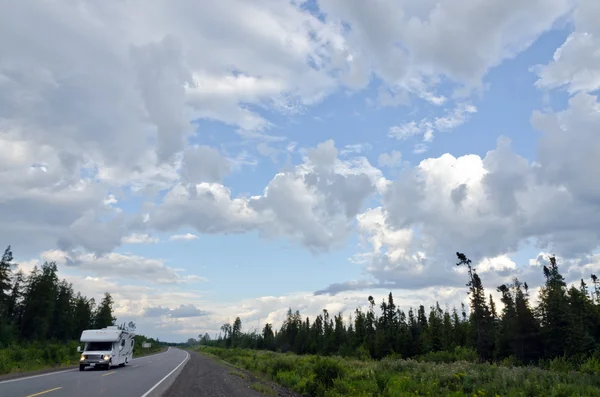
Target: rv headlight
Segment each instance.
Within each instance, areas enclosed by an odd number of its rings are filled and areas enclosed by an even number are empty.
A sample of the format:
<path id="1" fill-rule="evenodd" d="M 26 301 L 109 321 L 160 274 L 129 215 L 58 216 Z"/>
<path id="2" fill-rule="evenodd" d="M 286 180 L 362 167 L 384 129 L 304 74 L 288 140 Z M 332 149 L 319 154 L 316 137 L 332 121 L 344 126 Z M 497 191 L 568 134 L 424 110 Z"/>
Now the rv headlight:
<path id="1" fill-rule="evenodd" d="M 110 356 L 108 355 L 104 355 L 104 359 L 105 361 L 109 360 Z"/>
<path id="2" fill-rule="evenodd" d="M 85 359 L 85 355 L 82 354 L 80 358 L 80 361 L 84 361 Z"/>

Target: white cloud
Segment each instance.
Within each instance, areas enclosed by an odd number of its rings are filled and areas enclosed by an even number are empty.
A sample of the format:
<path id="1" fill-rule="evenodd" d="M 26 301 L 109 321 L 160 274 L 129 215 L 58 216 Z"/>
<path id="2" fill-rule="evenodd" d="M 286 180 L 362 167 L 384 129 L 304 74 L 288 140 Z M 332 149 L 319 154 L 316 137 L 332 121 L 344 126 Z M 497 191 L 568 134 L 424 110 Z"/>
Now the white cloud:
<path id="1" fill-rule="evenodd" d="M 313 316 L 325 306 L 332 310 L 353 309 L 365 294 L 348 292 L 349 300 L 322 295 L 314 297 L 303 294 L 243 301 L 239 306 L 213 304 L 199 293 L 177 290 L 177 286 L 205 281 L 200 275 L 184 274 L 164 260 L 112 252 L 118 245 L 155 243 L 154 232 L 190 228 L 196 233 L 242 233 L 254 230 L 265 236 L 284 237 L 317 252 L 343 246 L 356 225 L 363 245 L 352 261 L 364 264 L 365 278 L 331 286 L 329 292 L 366 288 L 402 288 L 402 299 L 411 302 L 430 297 L 464 300 L 464 279 L 449 259 L 456 250 L 466 250 L 491 282 L 503 280 L 507 272 L 522 271 L 509 255 L 530 240 L 569 259 L 584 254 L 588 261 L 571 268 L 570 275 L 595 269 L 596 258 L 588 255 L 598 247 L 600 224 L 598 165 L 600 112 L 597 98 L 589 94 L 600 88 L 598 1 L 579 0 L 574 16 L 575 29 L 551 62 L 536 69 L 539 89 L 566 87 L 572 98 L 566 111 L 535 113 L 531 122 L 541 133 L 535 165 L 513 152 L 505 139 L 486 155 L 439 156 L 403 170 L 397 180 L 389 181 L 363 156 L 369 144 L 336 147 L 332 139 L 305 150 L 281 134 L 280 116 L 298 115 L 340 88 L 359 90 L 377 80 L 377 100 L 383 107 L 425 102 L 439 108 L 433 116 L 392 127 L 389 134 L 399 139 L 419 137 L 413 152 L 424 153 L 437 133 L 461 126 L 476 110 L 467 97 L 491 68 L 521 52 L 570 10 L 572 0 L 488 1 L 384 0 L 370 4 L 355 0 L 320 0 L 318 17 L 293 2 L 226 0 L 215 2 L 141 2 L 39 2 L 23 0 L 0 15 L 0 185 L 0 240 L 11 242 L 19 256 L 56 260 L 80 290 L 92 295 L 114 290 L 118 315 L 142 318 L 146 310 L 155 309 L 164 314 L 153 329 L 186 333 L 203 329 L 212 330 L 239 314 L 250 323 L 259 317 L 279 322 L 290 305 Z M 287 163 L 252 197 L 224 184 L 230 174 L 258 164 L 253 148 L 262 156 L 303 156 L 300 164 Z M 210 127 L 196 128 L 195 119 L 228 123 L 239 135 L 235 153 L 205 144 L 214 138 Z M 397 167 L 403 159 L 399 150 L 379 155 L 378 167 Z M 143 202 L 138 214 L 132 214 L 127 201 Z M 169 240 L 193 240 L 197 234 L 172 235 Z M 36 260 L 20 263 L 25 271 L 40 263 Z M 52 37 L 52 46 L 39 38 Z M 189 141 L 206 143 L 190 147 Z"/>
<path id="2" fill-rule="evenodd" d="M 138 0 L 126 2 L 67 3 L 22 1 L 0 16 L 0 128 L 5 156 L 0 162 L 1 183 L 12 187 L 0 225 L 11 233 L 0 237 L 29 242 L 17 247 L 28 254 L 57 245 L 65 249 L 77 247 L 108 253 L 128 232 L 124 220 L 106 221 L 113 200 L 124 201 L 123 191 L 149 195 L 176 188 L 182 177 L 191 183 L 218 183 L 230 172 L 229 164 L 209 148 L 186 148 L 188 140 L 196 132 L 190 120 L 207 119 L 232 124 L 243 137 L 268 141 L 273 122 L 259 113 L 263 108 L 288 113 L 293 108 L 314 105 L 341 86 L 361 88 L 377 75 L 396 100 L 409 92 L 433 104 L 444 104 L 447 98 L 435 91 L 444 76 L 469 84 L 481 78 L 489 68 L 520 51 L 568 10 L 567 0 L 541 0 L 509 5 L 502 1 L 467 2 L 451 7 L 435 1 L 416 3 L 384 1 L 368 7 L 357 1 L 324 0 L 317 3 L 326 18 L 317 17 L 295 3 L 233 0 L 201 5 L 188 0 L 175 7 L 170 1 L 159 1 L 151 7 Z M 80 232 L 86 222 L 101 222 L 99 239 L 82 238 Z M 31 214 L 18 224 L 6 214 Z M 51 48 L 39 37 L 54 37 Z"/>
<path id="3" fill-rule="evenodd" d="M 86 275 L 124 282 L 135 280 L 141 280 L 148 283 L 169 284 L 195 283 L 204 280 L 199 277 L 188 277 L 192 275 L 181 275 L 180 270 L 167 266 L 163 260 L 145 258 L 140 256 L 115 253 L 110 253 L 100 256 L 86 253 L 68 252 L 56 250 L 42 252 L 41 258 L 46 261 L 53 261 L 61 266 L 65 266 L 71 271 L 76 271 Z"/>
<path id="4" fill-rule="evenodd" d="M 468 119 L 469 115 L 477 111 L 476 107 L 467 103 L 460 103 L 451 110 L 446 112 L 443 116 L 439 116 L 432 119 L 425 118 L 418 122 L 412 121 L 396 126 L 389 127 L 388 136 L 400 140 L 406 140 L 415 136 L 423 136 L 423 142 L 431 142 L 434 138 L 435 132 L 444 132 L 449 131 L 458 127 L 465 123 Z M 422 153 L 423 151 L 417 152 Z"/>
<path id="5" fill-rule="evenodd" d="M 394 150 L 389 153 L 383 153 L 379 155 L 378 159 L 378 163 L 379 167 L 389 167 L 391 168 L 400 165 L 402 159 L 402 155 L 400 151 Z"/>
<path id="6" fill-rule="evenodd" d="M 147 234 L 140 234 L 134 233 L 122 239 L 122 244 L 154 244 L 159 243 L 160 239 L 156 237 L 153 237 Z"/>
<path id="7" fill-rule="evenodd" d="M 372 147 L 370 144 L 366 143 L 358 143 L 360 144 L 347 145 L 341 150 L 340 151 L 340 155 L 357 154 L 361 154 L 371 149 Z"/>
<path id="8" fill-rule="evenodd" d="M 195 305 L 191 304 L 186 305 L 182 304 L 177 307 L 173 309 L 168 308 L 159 306 L 160 307 L 151 307 L 145 308 L 144 313 L 144 317 L 157 317 L 166 316 L 172 318 L 188 318 L 204 316 L 208 315 L 210 312 L 198 309 Z"/>
<path id="9" fill-rule="evenodd" d="M 350 26 L 344 44 L 343 59 L 347 60 L 347 81 L 354 86 L 363 86 L 370 73 L 374 73 L 389 85 L 396 85 L 435 103 L 443 102 L 432 91 L 439 82 L 439 76 L 443 75 L 475 87 L 489 69 L 525 49 L 541 34 L 550 28 L 556 20 L 568 12 L 571 4 L 570 0 L 538 0 L 525 2 L 487 1 L 442 2 L 434 0 L 416 2 L 387 0 L 368 5 L 360 0 L 320 0 L 319 5 L 330 19 L 339 18 Z"/>
<path id="10" fill-rule="evenodd" d="M 358 215 L 359 232 L 367 243 L 353 261 L 364 263 L 366 275 L 363 286 L 392 286 L 402 288 L 419 288 L 435 285 L 459 285 L 460 280 L 451 261 L 455 251 L 464 252 L 475 261 L 492 284 L 509 279 L 511 274 L 532 277 L 539 282 L 540 275 L 530 270 L 523 270 L 508 256 L 532 242 L 570 260 L 588 255 L 599 248 L 600 206 L 600 189 L 592 181 L 597 179 L 600 138 L 596 132 L 600 121 L 600 106 L 597 97 L 581 93 L 572 97 L 566 110 L 554 113 L 534 112 L 531 124 L 541 132 L 536 164 L 514 153 L 507 138 L 499 138 L 497 146 L 483 157 L 472 155 L 457 157 L 448 154 L 424 160 L 416 167 L 403 170 L 398 179 L 389 185 L 383 195 L 382 206 Z M 355 289 L 361 283 L 334 284 L 322 292 L 336 292 Z"/>
<path id="11" fill-rule="evenodd" d="M 505 272 L 509 274 L 513 273 L 516 269 L 516 264 L 511 258 L 506 255 L 501 255 L 496 257 L 490 258 L 483 258 L 475 267 L 478 273 L 482 274 L 493 271 L 496 272 Z"/>
<path id="12" fill-rule="evenodd" d="M 184 180 L 192 183 L 209 182 L 220 182 L 231 170 L 231 163 L 226 159 L 214 148 L 206 146 L 197 146 L 199 147 L 188 148 L 184 151 L 181 171 Z"/>
<path id="13" fill-rule="evenodd" d="M 185 233 L 187 234 L 179 235 L 173 235 L 169 237 L 169 240 L 172 241 L 189 241 L 197 239 L 198 237 L 197 235 L 190 233 Z"/>
<path id="14" fill-rule="evenodd" d="M 539 78 L 536 82 L 536 87 L 546 89 L 564 88 L 572 95 L 579 92 L 592 93 L 600 88 L 600 29 L 596 20 L 600 14 L 600 4 L 594 0 L 579 0 L 573 16 L 575 29 L 567 38 L 563 45 L 555 51 L 552 61 L 545 65 L 537 65 L 534 69 Z"/>
<path id="15" fill-rule="evenodd" d="M 380 171 L 370 165 L 364 157 L 342 162 L 338 157 L 338 151 L 333 141 L 329 140 L 307 150 L 303 163 L 288 171 L 278 173 L 269 183 L 261 196 L 233 198 L 229 189 L 219 184 L 178 185 L 168 192 L 162 203 L 151 212 L 149 224 L 161 230 L 169 230 L 187 225 L 202 233 L 239 233 L 256 230 L 268 236 L 286 236 L 314 251 L 322 251 L 343 243 L 349 232 L 354 216 L 360 212 L 366 199 L 386 184 Z"/>

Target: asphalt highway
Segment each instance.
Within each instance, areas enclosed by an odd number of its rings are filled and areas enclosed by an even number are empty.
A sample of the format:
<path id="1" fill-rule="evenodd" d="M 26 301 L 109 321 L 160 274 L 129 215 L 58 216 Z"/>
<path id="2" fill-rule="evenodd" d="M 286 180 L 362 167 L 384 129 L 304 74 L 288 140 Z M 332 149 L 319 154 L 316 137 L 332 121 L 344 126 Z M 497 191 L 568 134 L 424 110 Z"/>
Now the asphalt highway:
<path id="1" fill-rule="evenodd" d="M 170 386 L 184 366 L 189 357 L 187 352 L 172 347 L 166 352 L 145 357 L 135 358 L 125 367 L 115 367 L 110 370 L 104 370 L 88 368 L 81 373 L 78 369 L 61 371 L 40 375 L 0 381 L 0 397 L 7 397 L 109 397 L 158 397 Z"/>

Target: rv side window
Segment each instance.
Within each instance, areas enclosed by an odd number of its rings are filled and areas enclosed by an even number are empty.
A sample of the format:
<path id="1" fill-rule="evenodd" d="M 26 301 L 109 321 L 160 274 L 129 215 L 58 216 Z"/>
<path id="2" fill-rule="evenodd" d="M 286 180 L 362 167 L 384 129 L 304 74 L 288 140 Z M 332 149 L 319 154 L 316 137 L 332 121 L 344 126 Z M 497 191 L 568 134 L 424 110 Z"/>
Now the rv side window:
<path id="1" fill-rule="evenodd" d="M 125 345 L 125 340 L 124 338 L 121 342 L 121 347 L 124 347 Z"/>
<path id="2" fill-rule="evenodd" d="M 134 345 L 134 341 L 132 338 L 131 343 L 131 347 L 135 346 Z"/>

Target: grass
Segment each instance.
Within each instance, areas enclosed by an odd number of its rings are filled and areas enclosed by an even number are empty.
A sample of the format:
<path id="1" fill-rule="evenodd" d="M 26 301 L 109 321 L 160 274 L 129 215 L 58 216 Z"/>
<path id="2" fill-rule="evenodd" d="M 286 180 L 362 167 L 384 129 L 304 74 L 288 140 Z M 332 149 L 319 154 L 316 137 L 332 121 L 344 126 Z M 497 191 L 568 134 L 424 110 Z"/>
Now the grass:
<path id="1" fill-rule="evenodd" d="M 33 343 L 26 346 L 16 345 L 12 345 L 4 349 L 0 349 L 0 375 L 33 371 L 55 368 L 70 367 L 78 364 L 81 353 L 77 352 L 77 348 L 80 344 L 76 342 L 63 343 L 65 344 L 51 343 Z M 149 348 L 136 347 L 134 351 L 134 357 L 141 357 L 166 350 L 167 348 L 160 346 Z"/>
<path id="2" fill-rule="evenodd" d="M 258 382 L 253 382 L 250 386 L 251 388 L 260 393 L 264 395 L 271 396 L 277 396 L 277 391 L 270 387 L 262 383 Z"/>
<path id="3" fill-rule="evenodd" d="M 249 377 L 245 374 L 241 372 L 237 371 L 230 371 L 230 373 L 228 374 L 239 377 L 245 380 L 249 379 L 247 378 Z"/>
<path id="4" fill-rule="evenodd" d="M 422 356 L 419 360 L 387 359 L 379 361 L 329 357 L 309 356 L 237 349 L 203 348 L 200 352 L 215 356 L 236 366 L 264 376 L 289 389 L 306 396 L 325 397 L 354 396 L 358 397 L 377 396 L 391 397 L 410 396 L 469 396 L 484 397 L 507 396 L 511 397 L 532 396 L 564 397 L 571 396 L 600 396 L 600 378 L 597 365 L 593 363 L 584 364 L 585 371 L 575 371 L 569 370 L 555 371 L 532 367 L 516 367 L 508 365 L 480 364 L 467 361 L 446 362 L 438 357 L 430 357 L 435 363 Z"/>

